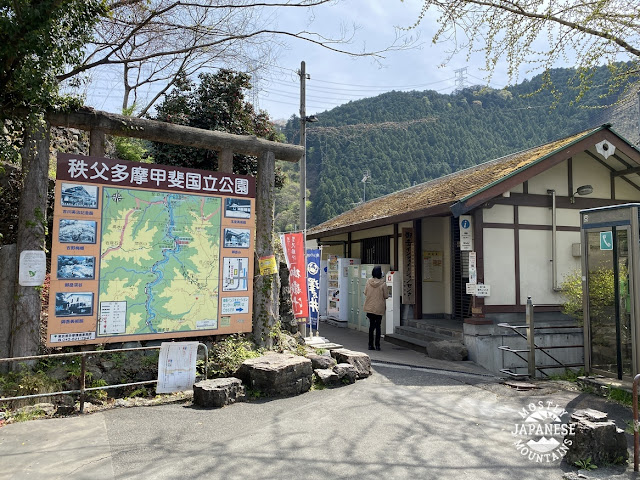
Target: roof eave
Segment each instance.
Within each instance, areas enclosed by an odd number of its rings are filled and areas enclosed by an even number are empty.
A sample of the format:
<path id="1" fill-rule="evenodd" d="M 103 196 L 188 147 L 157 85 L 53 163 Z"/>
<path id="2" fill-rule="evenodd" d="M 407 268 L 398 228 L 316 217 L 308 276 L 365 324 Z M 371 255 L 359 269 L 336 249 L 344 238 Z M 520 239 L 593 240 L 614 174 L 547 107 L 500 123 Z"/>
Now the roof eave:
<path id="1" fill-rule="evenodd" d="M 406 212 L 402 214 L 378 218 L 371 220 L 357 223 L 334 229 L 328 229 L 318 232 L 307 231 L 307 239 L 318 239 L 324 237 L 337 235 L 379 227 L 386 226 L 413 220 L 427 216 L 447 216 L 451 215 L 449 204 L 441 204 L 423 209 Z"/>

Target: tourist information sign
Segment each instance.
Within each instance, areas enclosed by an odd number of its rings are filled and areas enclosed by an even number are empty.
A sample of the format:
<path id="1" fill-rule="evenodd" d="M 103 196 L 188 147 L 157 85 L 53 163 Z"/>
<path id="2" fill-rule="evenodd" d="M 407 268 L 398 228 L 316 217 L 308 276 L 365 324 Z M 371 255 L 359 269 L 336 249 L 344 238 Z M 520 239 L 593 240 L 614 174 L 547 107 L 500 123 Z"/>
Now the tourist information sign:
<path id="1" fill-rule="evenodd" d="M 255 181 L 253 177 L 175 167 L 58 153 L 54 217 L 47 345 L 55 346 L 102 343 L 222 334 L 251 331 L 252 289 L 255 224 Z"/>

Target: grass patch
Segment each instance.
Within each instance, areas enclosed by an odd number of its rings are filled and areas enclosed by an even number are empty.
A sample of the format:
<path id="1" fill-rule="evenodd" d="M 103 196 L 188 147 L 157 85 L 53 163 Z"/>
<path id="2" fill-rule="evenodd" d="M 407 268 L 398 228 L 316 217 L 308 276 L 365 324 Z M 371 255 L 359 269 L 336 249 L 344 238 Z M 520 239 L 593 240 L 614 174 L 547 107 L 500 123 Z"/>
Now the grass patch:
<path id="1" fill-rule="evenodd" d="M 10 417 L 13 422 L 24 422 L 40 418 L 46 416 L 46 412 L 44 410 L 36 408 L 37 409 L 25 410 L 20 410 Z"/>
<path id="2" fill-rule="evenodd" d="M 615 387 L 608 387 L 606 398 L 611 401 L 627 406 L 631 407 L 633 404 L 633 397 L 632 393 L 622 389 Z"/>
<path id="3" fill-rule="evenodd" d="M 59 391 L 61 385 L 60 382 L 49 377 L 44 371 L 40 370 L 34 372 L 29 370 L 25 365 L 17 372 L 11 372 L 0 375 L 0 395 L 4 397 L 12 397 Z"/>
<path id="4" fill-rule="evenodd" d="M 253 343 L 240 334 L 233 334 L 221 341 L 214 344 L 210 351 L 209 358 L 208 374 L 211 378 L 232 376 L 246 359 L 259 357 L 262 353 L 255 348 Z"/>

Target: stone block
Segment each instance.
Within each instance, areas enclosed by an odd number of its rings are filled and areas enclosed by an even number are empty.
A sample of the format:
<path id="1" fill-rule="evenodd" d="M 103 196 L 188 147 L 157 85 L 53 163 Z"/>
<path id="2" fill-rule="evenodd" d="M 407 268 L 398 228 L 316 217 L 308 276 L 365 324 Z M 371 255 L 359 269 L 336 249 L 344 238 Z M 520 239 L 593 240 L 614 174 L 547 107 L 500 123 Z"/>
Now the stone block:
<path id="1" fill-rule="evenodd" d="M 228 378 L 221 378 L 202 381 L 194 384 L 193 392 L 193 401 L 195 405 L 207 408 L 218 408 L 245 400 L 245 389 L 240 379 L 232 377 Z"/>
<path id="2" fill-rule="evenodd" d="M 339 375 L 329 368 L 324 369 L 315 369 L 314 372 L 319 380 L 323 385 L 332 387 L 341 385 L 341 381 Z"/>
<path id="3" fill-rule="evenodd" d="M 357 376 L 357 369 L 352 365 L 347 363 L 335 364 L 332 368 L 319 369 L 315 369 L 314 372 L 320 382 L 327 386 L 336 387 L 355 383 Z"/>
<path id="4" fill-rule="evenodd" d="M 429 357 L 442 360 L 455 361 L 463 361 L 468 359 L 468 351 L 464 344 L 459 341 L 451 340 L 439 340 L 437 341 L 433 341 L 427 342 L 426 350 Z"/>
<path id="5" fill-rule="evenodd" d="M 336 364 L 336 360 L 329 355 L 321 355 L 313 353 L 310 353 L 305 356 L 310 359 L 312 363 L 312 367 L 314 370 L 319 369 L 329 369 L 333 368 Z"/>
<path id="6" fill-rule="evenodd" d="M 340 380 L 341 384 L 354 384 L 358 377 L 358 372 L 355 366 L 351 364 L 347 363 L 340 363 L 336 365 L 332 369 L 337 375 Z"/>
<path id="7" fill-rule="evenodd" d="M 590 409 L 577 411 L 570 417 L 575 430 L 573 435 L 569 434 L 564 438 L 572 442 L 565 456 L 565 460 L 572 465 L 579 461 L 590 459 L 593 464 L 601 466 L 605 464 L 621 463 L 627 460 L 629 456 L 626 437 L 624 431 L 616 426 L 614 422 L 609 420 L 606 413 Z"/>
<path id="8" fill-rule="evenodd" d="M 338 364 L 343 363 L 347 363 L 352 365 L 356 368 L 357 374 L 357 378 L 360 379 L 368 377 L 371 373 L 371 359 L 367 354 L 342 348 L 333 350 L 331 352 L 332 357 L 336 360 Z"/>
<path id="9" fill-rule="evenodd" d="M 236 376 L 242 380 L 245 385 L 268 396 L 288 396 L 297 395 L 308 391 L 311 387 L 313 370 L 311 359 L 291 354 L 269 352 L 261 357 L 245 360 L 236 372 Z"/>

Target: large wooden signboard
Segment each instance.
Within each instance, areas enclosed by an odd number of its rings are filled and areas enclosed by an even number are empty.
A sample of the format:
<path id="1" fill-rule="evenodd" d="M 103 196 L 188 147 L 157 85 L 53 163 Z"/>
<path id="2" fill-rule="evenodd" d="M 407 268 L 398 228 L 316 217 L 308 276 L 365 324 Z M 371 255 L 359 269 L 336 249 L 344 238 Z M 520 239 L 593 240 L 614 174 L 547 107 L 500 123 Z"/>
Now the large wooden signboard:
<path id="1" fill-rule="evenodd" d="M 49 346 L 75 345 L 222 334 L 251 331 L 253 265 L 255 228 L 255 180 L 251 177 L 174 167 L 58 153 L 51 268 L 51 282 L 47 342 Z"/>

